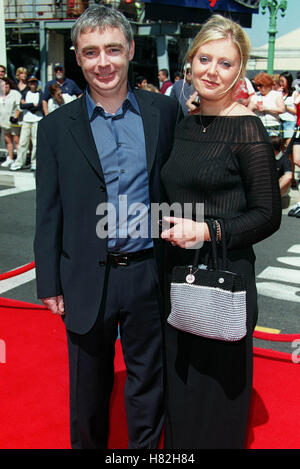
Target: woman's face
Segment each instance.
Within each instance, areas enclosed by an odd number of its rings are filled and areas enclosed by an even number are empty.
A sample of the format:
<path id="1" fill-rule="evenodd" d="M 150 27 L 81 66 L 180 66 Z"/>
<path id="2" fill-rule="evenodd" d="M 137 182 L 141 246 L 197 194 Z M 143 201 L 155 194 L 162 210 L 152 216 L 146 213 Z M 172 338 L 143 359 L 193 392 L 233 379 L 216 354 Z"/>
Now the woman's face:
<path id="1" fill-rule="evenodd" d="M 259 83 L 257 84 L 256 85 L 258 89 L 258 90 L 262 96 L 266 96 L 272 89 L 272 87 L 270 87 L 270 86 Z"/>
<path id="2" fill-rule="evenodd" d="M 7 83 L 5 83 L 5 88 L 4 86 L 5 94 L 6 95 L 8 95 L 10 91 L 10 85 Z"/>
<path id="3" fill-rule="evenodd" d="M 27 77 L 27 73 L 26 72 L 22 72 L 19 74 L 19 78 L 20 80 L 24 80 L 25 81 Z"/>
<path id="4" fill-rule="evenodd" d="M 281 76 L 280 77 L 279 81 L 281 89 L 283 90 L 287 90 L 288 84 L 287 79 L 285 77 Z"/>
<path id="5" fill-rule="evenodd" d="M 240 70 L 240 57 L 239 50 L 230 37 L 208 42 L 200 46 L 193 59 L 192 64 L 192 68 L 193 84 L 201 99 L 216 100 L 225 96 L 233 90 L 233 85 L 239 74 Z"/>

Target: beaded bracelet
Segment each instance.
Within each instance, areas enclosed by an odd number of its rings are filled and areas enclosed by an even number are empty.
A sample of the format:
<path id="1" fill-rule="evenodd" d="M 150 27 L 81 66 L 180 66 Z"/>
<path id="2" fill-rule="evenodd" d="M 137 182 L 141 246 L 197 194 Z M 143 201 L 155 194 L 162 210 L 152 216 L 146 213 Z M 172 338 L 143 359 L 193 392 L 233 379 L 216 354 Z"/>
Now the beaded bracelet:
<path id="1" fill-rule="evenodd" d="M 212 224 L 214 231 L 217 243 L 221 241 L 222 237 L 221 228 L 220 223 L 216 220 L 214 220 Z"/>

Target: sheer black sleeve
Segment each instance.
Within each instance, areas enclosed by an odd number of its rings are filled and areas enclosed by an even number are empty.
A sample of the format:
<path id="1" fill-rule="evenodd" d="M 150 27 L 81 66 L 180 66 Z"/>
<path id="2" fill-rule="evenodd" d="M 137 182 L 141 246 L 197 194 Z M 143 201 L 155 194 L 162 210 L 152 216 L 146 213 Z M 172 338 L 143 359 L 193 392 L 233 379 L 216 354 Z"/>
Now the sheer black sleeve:
<path id="1" fill-rule="evenodd" d="M 281 220 L 281 198 L 274 154 L 273 149 L 265 130 L 258 119 L 249 119 L 245 121 L 239 139 L 245 143 L 236 142 L 233 150 L 237 158 L 245 191 L 247 203 L 247 207 L 244 213 L 236 217 L 225 220 L 225 228 L 228 248 L 243 248 L 256 243 L 266 238 L 271 235 L 279 228 Z"/>

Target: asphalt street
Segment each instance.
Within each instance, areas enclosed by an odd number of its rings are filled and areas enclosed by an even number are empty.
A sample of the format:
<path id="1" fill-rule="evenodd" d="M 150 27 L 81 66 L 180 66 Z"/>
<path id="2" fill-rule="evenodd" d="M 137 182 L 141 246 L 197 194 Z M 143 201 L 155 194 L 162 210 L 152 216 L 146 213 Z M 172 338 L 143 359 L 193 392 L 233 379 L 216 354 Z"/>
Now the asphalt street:
<path id="1" fill-rule="evenodd" d="M 254 246 L 256 257 L 256 273 L 259 308 L 258 329 L 267 332 L 287 334 L 300 333 L 299 319 L 300 311 L 300 219 L 287 216 L 288 209 L 299 197 L 299 192 L 293 189 L 289 203 L 283 210 L 282 222 L 280 230 L 268 239 Z M 33 243 L 35 220 L 35 174 L 29 170 L 13 172 L 0 168 L 0 213 L 1 225 L 0 248 L 0 273 L 9 271 L 33 261 Z M 0 296 L 33 303 L 40 303 L 36 295 L 35 274 L 34 270 L 29 273 L 0 282 Z M 287 343 L 269 342 L 255 340 L 256 346 L 291 352 L 291 344 Z"/>

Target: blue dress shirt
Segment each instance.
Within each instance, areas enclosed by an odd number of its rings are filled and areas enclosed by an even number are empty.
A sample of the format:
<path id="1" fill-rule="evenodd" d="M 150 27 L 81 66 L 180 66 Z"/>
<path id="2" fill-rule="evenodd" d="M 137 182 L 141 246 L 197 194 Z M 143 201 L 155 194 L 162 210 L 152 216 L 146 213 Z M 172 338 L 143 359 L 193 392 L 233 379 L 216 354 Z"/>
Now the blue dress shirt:
<path id="1" fill-rule="evenodd" d="M 133 92 L 129 90 L 126 98 L 122 105 L 115 114 L 109 114 L 100 106 L 96 106 L 87 90 L 86 95 L 87 108 L 91 127 L 103 171 L 108 197 L 108 207 L 113 207 L 108 216 L 108 250 L 116 252 L 132 252 L 152 247 L 153 243 L 151 238 L 149 188 L 145 146 L 145 138 L 142 120 L 137 101 Z"/>

